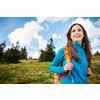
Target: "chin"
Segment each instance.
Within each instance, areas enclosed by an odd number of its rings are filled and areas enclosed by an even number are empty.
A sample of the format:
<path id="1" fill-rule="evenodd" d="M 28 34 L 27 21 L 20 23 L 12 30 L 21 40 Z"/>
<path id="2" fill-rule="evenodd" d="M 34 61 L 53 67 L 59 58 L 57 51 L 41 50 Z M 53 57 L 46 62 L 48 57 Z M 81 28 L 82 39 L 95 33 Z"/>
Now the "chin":
<path id="1" fill-rule="evenodd" d="M 75 40 L 74 42 L 79 42 L 77 43 L 83 42 L 79 40 Z"/>

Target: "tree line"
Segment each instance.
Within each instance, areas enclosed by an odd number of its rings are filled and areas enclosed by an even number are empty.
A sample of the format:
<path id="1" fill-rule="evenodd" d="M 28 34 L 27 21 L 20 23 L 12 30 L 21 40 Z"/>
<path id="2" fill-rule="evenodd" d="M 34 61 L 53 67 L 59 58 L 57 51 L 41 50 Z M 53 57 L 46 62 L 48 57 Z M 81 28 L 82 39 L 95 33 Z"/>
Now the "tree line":
<path id="1" fill-rule="evenodd" d="M 4 53 L 4 48 L 6 47 L 5 40 L 4 42 L 0 44 L 0 62 L 14 63 L 18 63 L 19 60 L 23 59 L 27 59 L 28 58 L 27 55 L 28 53 L 25 46 L 23 46 L 25 47 L 20 49 L 22 50 L 19 50 L 20 47 L 19 42 L 20 41 L 16 42 L 16 46 L 15 47 L 13 43 L 11 48 L 8 48 Z M 47 46 L 44 51 L 43 49 L 39 50 L 40 54 L 39 59 L 38 58 L 39 62 L 47 61 L 51 61 L 49 62 L 53 61 L 54 58 L 56 54 L 54 50 L 55 48 L 55 47 L 53 43 L 53 38 L 51 38 L 48 42 Z M 93 55 L 100 55 L 100 53 L 98 51 Z M 33 58 L 29 56 L 29 59 L 31 59 Z"/>
<path id="2" fill-rule="evenodd" d="M 14 63 L 19 63 L 17 62 L 21 59 L 27 59 L 27 55 L 28 51 L 27 53 L 26 48 L 27 47 L 21 48 L 21 50 L 18 49 L 20 48 L 19 41 L 17 42 L 16 43 L 15 47 L 13 43 L 12 46 L 12 47 L 7 49 L 4 53 L 4 49 L 6 46 L 5 42 L 7 41 L 4 41 L 4 42 L 0 44 L 0 62 Z"/>
<path id="3" fill-rule="evenodd" d="M 18 49 L 20 48 L 19 41 L 17 42 L 16 43 L 15 47 L 13 43 L 12 46 L 12 47 L 7 49 L 4 53 L 4 49 L 6 46 L 5 40 L 4 42 L 0 44 L 0 62 L 14 63 L 18 63 L 19 60 L 23 59 L 27 59 L 28 58 L 27 55 L 28 53 L 25 46 L 23 47 L 25 48 L 21 48 L 21 50 Z M 40 56 L 38 60 L 40 61 L 38 62 L 49 61 L 51 62 L 54 58 L 56 54 L 54 50 L 55 48 L 54 44 L 53 43 L 53 39 L 51 38 L 48 42 L 47 46 L 44 51 L 43 49 L 39 50 L 40 54 Z M 29 59 L 31 59 L 33 58 L 29 56 Z"/>

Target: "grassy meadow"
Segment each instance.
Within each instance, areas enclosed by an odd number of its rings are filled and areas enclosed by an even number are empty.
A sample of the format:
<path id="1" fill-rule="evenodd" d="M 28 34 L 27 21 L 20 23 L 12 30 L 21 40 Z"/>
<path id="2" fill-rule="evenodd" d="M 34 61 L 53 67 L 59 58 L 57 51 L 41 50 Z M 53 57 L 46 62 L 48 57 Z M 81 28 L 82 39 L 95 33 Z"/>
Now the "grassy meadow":
<path id="1" fill-rule="evenodd" d="M 53 81 L 52 72 L 50 72 L 49 67 L 51 63 L 52 62 L 38 62 L 38 60 L 20 60 L 20 63 L 15 64 L 11 63 L 13 64 L 0 64 L 0 84 L 53 84 Z M 92 74 L 88 79 L 88 83 L 91 84 L 100 84 L 100 56 L 94 56 L 93 55 L 92 60 L 91 66 Z"/>
<path id="2" fill-rule="evenodd" d="M 92 74 L 88 79 L 88 84 L 100 84 L 100 55 L 95 55 L 97 56 L 92 56 L 92 60 L 91 65 Z"/>

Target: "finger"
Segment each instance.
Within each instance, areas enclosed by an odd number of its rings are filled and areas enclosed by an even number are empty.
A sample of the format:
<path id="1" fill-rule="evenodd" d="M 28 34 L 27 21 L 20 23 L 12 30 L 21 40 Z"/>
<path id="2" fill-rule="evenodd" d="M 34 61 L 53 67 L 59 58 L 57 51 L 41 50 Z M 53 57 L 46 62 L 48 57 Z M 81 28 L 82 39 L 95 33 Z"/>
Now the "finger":
<path id="1" fill-rule="evenodd" d="M 68 64 L 73 67 L 73 64 L 72 63 Z"/>
<path id="2" fill-rule="evenodd" d="M 73 69 L 73 65 L 70 65 L 70 68 Z"/>
<path id="3" fill-rule="evenodd" d="M 72 70 L 74 68 L 70 67 L 69 66 L 68 70 Z"/>
<path id="4" fill-rule="evenodd" d="M 72 65 L 74 64 L 70 63 L 67 65 L 74 66 Z"/>
<path id="5" fill-rule="evenodd" d="M 86 69 L 90 70 L 92 69 L 88 68 Z"/>
<path id="6" fill-rule="evenodd" d="M 68 63 L 70 65 L 74 65 L 72 63 Z"/>

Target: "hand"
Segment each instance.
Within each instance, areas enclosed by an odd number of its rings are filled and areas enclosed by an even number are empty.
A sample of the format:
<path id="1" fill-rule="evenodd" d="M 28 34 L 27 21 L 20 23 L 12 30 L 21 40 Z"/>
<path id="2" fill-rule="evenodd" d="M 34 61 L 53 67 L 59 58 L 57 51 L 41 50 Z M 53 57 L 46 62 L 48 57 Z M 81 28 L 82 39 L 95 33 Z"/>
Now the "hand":
<path id="1" fill-rule="evenodd" d="M 93 73 L 92 72 L 90 68 L 87 68 L 87 76 L 89 76 Z"/>
<path id="2" fill-rule="evenodd" d="M 67 64 L 64 66 L 65 73 L 66 72 L 73 69 L 73 64 L 71 63 Z"/>

